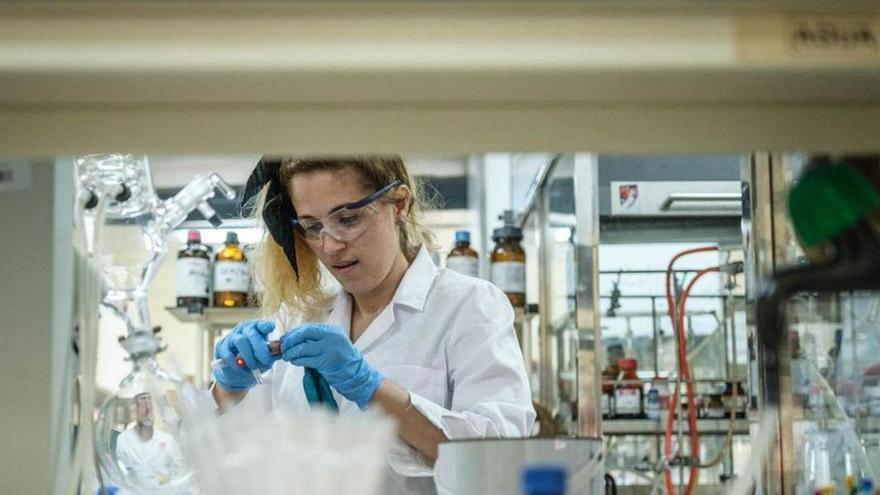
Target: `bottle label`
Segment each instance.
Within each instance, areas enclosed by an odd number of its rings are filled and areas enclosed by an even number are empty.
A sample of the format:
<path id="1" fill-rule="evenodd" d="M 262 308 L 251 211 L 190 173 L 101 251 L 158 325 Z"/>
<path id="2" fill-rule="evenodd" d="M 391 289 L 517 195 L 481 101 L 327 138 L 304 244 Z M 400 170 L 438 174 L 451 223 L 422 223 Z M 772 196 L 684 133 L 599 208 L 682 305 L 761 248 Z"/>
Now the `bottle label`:
<path id="1" fill-rule="evenodd" d="M 608 394 L 603 393 L 601 397 L 601 413 L 604 415 L 610 415 L 611 409 L 610 399 Z"/>
<path id="2" fill-rule="evenodd" d="M 503 261 L 491 263 L 491 282 L 506 293 L 525 293 L 525 263 L 521 262 L 516 262 Z"/>
<path id="3" fill-rule="evenodd" d="M 615 414 L 636 415 L 641 413 L 641 395 L 637 389 L 618 389 L 615 393 Z"/>
<path id="4" fill-rule="evenodd" d="M 234 292 L 247 293 L 249 286 L 249 276 L 247 263 L 240 261 L 216 261 L 214 271 L 214 292 Z"/>
<path id="5" fill-rule="evenodd" d="M 210 295 L 210 271 L 209 260 L 202 258 L 189 257 L 187 258 L 178 258 L 176 262 L 176 297 L 191 297 L 208 298 Z"/>
<path id="6" fill-rule="evenodd" d="M 448 269 L 473 277 L 479 277 L 479 262 L 477 258 L 466 256 L 452 256 L 447 258 L 446 264 Z"/>

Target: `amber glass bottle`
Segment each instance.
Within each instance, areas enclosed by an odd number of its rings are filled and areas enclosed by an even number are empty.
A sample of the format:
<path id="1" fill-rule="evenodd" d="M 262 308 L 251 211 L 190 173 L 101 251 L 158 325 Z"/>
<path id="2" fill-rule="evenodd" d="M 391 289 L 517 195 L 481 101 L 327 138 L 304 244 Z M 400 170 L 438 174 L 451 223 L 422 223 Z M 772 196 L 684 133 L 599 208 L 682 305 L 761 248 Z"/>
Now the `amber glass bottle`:
<path id="1" fill-rule="evenodd" d="M 229 232 L 224 246 L 219 250 L 215 258 L 214 273 L 214 305 L 221 307 L 241 307 L 247 304 L 249 285 L 249 277 L 246 257 L 239 244 L 237 234 L 233 232 Z"/>
<path id="2" fill-rule="evenodd" d="M 526 258 L 525 253 L 520 243 L 523 237 L 522 230 L 515 225 L 513 211 L 507 209 L 501 217 L 505 225 L 493 231 L 493 239 L 496 243 L 490 257 L 491 265 L 491 281 L 505 293 L 514 307 L 524 307 L 526 302 L 525 293 L 525 266 Z"/>
<path id="3" fill-rule="evenodd" d="M 457 231 L 455 234 L 455 245 L 448 255 L 446 265 L 448 269 L 473 277 L 479 277 L 479 264 L 478 253 L 470 247 L 470 233 L 467 231 Z"/>
<path id="4" fill-rule="evenodd" d="M 209 305 L 211 273 L 209 248 L 201 242 L 200 232 L 196 230 L 189 230 L 186 247 L 178 252 L 176 264 L 176 305 L 180 307 L 197 306 L 205 306 Z"/>

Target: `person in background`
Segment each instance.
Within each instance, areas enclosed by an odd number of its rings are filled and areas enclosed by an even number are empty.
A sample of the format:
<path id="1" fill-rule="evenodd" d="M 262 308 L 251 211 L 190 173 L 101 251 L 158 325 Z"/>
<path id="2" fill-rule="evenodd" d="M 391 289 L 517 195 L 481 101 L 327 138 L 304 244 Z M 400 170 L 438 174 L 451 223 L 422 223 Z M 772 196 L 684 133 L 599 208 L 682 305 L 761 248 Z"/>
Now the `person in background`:
<path id="1" fill-rule="evenodd" d="M 265 313 L 274 319 L 243 322 L 216 344 L 216 355 L 225 365 L 214 372 L 213 396 L 221 406 L 241 400 L 256 383 L 252 369 L 263 373 L 261 387 L 270 387 L 274 405 L 322 404 L 349 415 L 377 407 L 397 420 L 400 440 L 391 453 L 385 493 L 433 493 L 432 469 L 440 443 L 447 440 L 529 436 L 535 417 L 522 356 L 513 328 L 514 312 L 505 294 L 491 283 L 437 267 L 429 254 L 434 239 L 420 224 L 421 196 L 401 158 L 397 156 L 355 156 L 324 158 L 263 158 L 246 185 L 245 197 L 257 197 L 255 211 L 268 233 L 252 260 L 256 281 L 263 289 L 260 302 Z M 272 355 L 267 346 L 269 333 L 281 331 L 281 355 Z M 325 289 L 327 273 L 342 287 L 334 296 Z M 241 369 L 235 362 L 240 355 L 247 365 Z M 305 323 L 290 325 L 292 317 Z"/>
<path id="2" fill-rule="evenodd" d="M 136 421 L 118 436 L 116 447 L 117 458 L 129 475 L 135 477 L 147 486 L 162 487 L 185 470 L 183 456 L 177 443 L 171 435 L 154 427 L 151 394 L 144 392 L 133 397 Z"/>

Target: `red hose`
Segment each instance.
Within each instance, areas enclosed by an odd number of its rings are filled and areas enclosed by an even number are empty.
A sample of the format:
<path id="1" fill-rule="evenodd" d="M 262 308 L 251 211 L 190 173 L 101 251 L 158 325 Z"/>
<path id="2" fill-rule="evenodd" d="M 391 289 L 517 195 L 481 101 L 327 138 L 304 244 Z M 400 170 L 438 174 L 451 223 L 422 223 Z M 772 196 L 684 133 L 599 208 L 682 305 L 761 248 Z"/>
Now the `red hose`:
<path id="1" fill-rule="evenodd" d="M 719 250 L 717 245 L 686 250 L 674 256 L 667 267 L 666 276 L 666 293 L 669 317 L 676 335 L 677 341 L 679 371 L 673 395 L 675 401 L 679 401 L 680 387 L 681 380 L 685 382 L 692 456 L 699 456 L 699 437 L 696 420 L 696 407 L 687 356 L 687 346 L 684 328 L 685 303 L 687 296 L 697 280 L 708 272 L 719 271 L 717 267 L 704 270 L 697 274 L 682 294 L 677 308 L 673 299 L 671 283 L 674 263 L 680 258 L 690 254 Z M 668 458 L 671 454 L 671 439 L 675 416 L 672 404 L 668 404 L 669 411 L 665 434 L 664 451 L 664 456 Z M 698 469 L 697 465 L 691 465 L 688 484 L 685 494 L 690 495 L 693 491 L 698 480 Z M 668 494 L 672 495 L 674 490 L 670 470 L 666 469 L 664 473 L 664 479 Z"/>
<path id="2" fill-rule="evenodd" d="M 691 434 L 691 455 L 693 459 L 699 459 L 700 445 L 696 419 L 695 404 L 692 383 L 688 382 L 687 390 L 689 407 L 689 422 Z M 679 304 L 679 317 L 680 339 L 684 339 L 685 317 L 685 306 L 691 290 L 697 281 L 705 274 L 715 272 L 720 272 L 719 267 L 712 267 L 701 270 L 697 274 L 690 282 L 687 287 L 683 292 Z M 692 470 L 688 486 L 685 492 L 687 494 L 692 493 L 696 486 L 698 479 L 698 469 L 695 465 Z M 690 375 L 689 364 L 685 358 L 685 363 L 689 377 Z"/>

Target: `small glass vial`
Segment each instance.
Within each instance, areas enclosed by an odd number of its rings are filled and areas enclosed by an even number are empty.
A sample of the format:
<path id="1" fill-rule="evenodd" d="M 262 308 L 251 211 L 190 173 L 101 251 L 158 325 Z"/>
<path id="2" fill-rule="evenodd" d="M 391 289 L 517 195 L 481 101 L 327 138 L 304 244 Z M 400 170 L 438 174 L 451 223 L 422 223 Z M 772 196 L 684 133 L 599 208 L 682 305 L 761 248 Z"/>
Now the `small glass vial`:
<path id="1" fill-rule="evenodd" d="M 603 419 L 609 419 L 613 417 L 614 405 L 614 395 L 612 391 L 606 391 L 603 384 L 603 391 L 601 397 L 601 402 L 600 406 L 601 414 Z"/>
<path id="2" fill-rule="evenodd" d="M 461 230 L 455 233 L 455 246 L 447 256 L 446 265 L 448 269 L 473 277 L 479 277 L 479 260 L 477 252 L 470 247 L 470 232 Z"/>
<path id="3" fill-rule="evenodd" d="M 246 256 L 240 246 L 236 232 L 229 232 L 224 246 L 219 250 L 215 258 L 214 273 L 214 305 L 220 307 L 242 307 L 247 304 L 248 292 L 250 283 Z"/>
<path id="4" fill-rule="evenodd" d="M 706 407 L 704 416 L 709 419 L 720 419 L 727 416 L 727 411 L 725 408 L 725 402 L 723 399 L 723 394 L 719 393 L 714 393 L 709 395 L 709 399 Z"/>
<path id="5" fill-rule="evenodd" d="M 491 265 L 491 281 L 507 295 L 513 307 L 524 308 L 526 299 L 525 294 L 526 281 L 525 276 L 525 269 L 526 255 L 520 243 L 523 237 L 522 230 L 516 226 L 514 220 L 514 212 L 507 209 L 501 217 L 504 222 L 503 226 L 493 231 L 493 239 L 496 243 L 490 257 Z"/>
<path id="6" fill-rule="evenodd" d="M 200 231 L 195 230 L 188 231 L 186 247 L 178 252 L 176 263 L 176 303 L 177 307 L 201 306 L 209 306 L 210 294 L 211 270 L 210 261 L 210 248 L 201 243 Z"/>
<path id="7" fill-rule="evenodd" d="M 736 418 L 744 418 L 747 416 L 749 403 L 749 399 L 744 390 L 741 382 L 736 382 L 736 399 L 734 402 L 734 394 L 733 396 L 734 384 L 731 382 L 727 382 L 722 398 L 723 406 L 725 413 L 725 417 L 729 416 L 729 412 L 733 410 Z"/>
<path id="8" fill-rule="evenodd" d="M 637 371 L 638 360 L 632 358 L 624 358 L 619 360 L 618 364 L 621 370 L 620 380 L 627 381 L 627 383 L 620 384 L 615 388 L 614 397 L 614 413 L 615 417 L 633 419 L 644 417 L 643 386 L 639 383 L 629 383 L 638 380 Z"/>
<path id="9" fill-rule="evenodd" d="M 660 392 L 655 382 L 652 382 L 651 387 L 647 395 L 646 402 L 646 415 L 648 419 L 659 420 L 661 407 L 660 398 Z"/>

